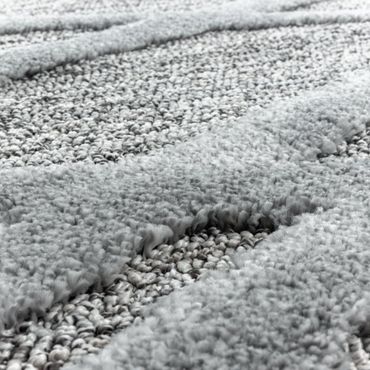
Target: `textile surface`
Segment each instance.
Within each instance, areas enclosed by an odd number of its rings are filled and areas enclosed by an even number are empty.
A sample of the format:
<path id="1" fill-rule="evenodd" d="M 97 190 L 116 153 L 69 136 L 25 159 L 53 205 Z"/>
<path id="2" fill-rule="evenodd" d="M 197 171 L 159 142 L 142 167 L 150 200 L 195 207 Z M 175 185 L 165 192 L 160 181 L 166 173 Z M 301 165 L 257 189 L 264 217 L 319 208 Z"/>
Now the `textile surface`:
<path id="1" fill-rule="evenodd" d="M 292 0 L 90 1 L 0 1 L 0 369 L 228 369 L 369 369 L 370 217 L 370 71 L 370 3 L 365 0 Z M 153 261 L 176 248 L 173 260 Z M 251 249 L 239 246 L 248 238 L 258 238 Z M 204 265 L 199 256 L 208 246 L 211 251 Z M 110 294 L 113 287 L 121 293 Z"/>

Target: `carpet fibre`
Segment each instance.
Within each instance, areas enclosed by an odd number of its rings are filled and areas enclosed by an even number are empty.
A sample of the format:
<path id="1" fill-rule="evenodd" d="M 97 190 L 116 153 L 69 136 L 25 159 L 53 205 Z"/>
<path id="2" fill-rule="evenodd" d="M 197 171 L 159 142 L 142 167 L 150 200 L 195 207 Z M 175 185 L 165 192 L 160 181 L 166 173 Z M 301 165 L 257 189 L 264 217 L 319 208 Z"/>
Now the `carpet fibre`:
<path id="1" fill-rule="evenodd" d="M 152 1 L 96 0 L 92 1 L 0 0 L 0 369 L 87 369 L 370 369 L 370 177 L 370 2 L 363 0 L 162 0 Z"/>

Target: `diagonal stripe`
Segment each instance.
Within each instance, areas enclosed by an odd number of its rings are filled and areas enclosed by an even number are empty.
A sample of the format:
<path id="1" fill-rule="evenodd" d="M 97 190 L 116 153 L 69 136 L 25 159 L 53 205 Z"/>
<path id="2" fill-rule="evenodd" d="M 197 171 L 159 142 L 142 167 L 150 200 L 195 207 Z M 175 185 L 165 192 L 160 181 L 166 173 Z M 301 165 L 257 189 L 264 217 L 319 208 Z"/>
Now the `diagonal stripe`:
<path id="1" fill-rule="evenodd" d="M 370 11 L 364 11 L 312 12 L 307 11 L 266 13 L 260 12 L 254 12 L 249 8 L 238 3 L 233 6 L 207 11 L 203 10 L 179 13 L 165 13 L 123 26 L 115 26 L 109 29 L 98 32 L 87 32 L 79 36 L 65 40 L 43 43 L 24 47 L 14 48 L 8 51 L 3 51 L 0 55 L 0 75 L 4 81 L 8 78 L 13 79 L 21 78 L 27 75 L 50 69 L 60 65 L 85 59 L 92 59 L 105 54 L 125 52 L 145 47 L 152 44 L 158 44 L 177 39 L 190 37 L 210 31 L 230 29 L 246 29 L 251 30 L 285 26 L 297 26 L 305 24 L 316 24 L 361 22 L 370 21 Z"/>

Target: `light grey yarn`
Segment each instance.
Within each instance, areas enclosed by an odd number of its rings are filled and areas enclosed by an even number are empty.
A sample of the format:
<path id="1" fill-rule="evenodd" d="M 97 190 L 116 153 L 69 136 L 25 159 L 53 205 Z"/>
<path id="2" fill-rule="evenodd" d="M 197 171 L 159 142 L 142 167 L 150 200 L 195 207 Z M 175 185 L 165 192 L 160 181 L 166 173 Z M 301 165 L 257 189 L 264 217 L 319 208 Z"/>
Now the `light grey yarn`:
<path id="1" fill-rule="evenodd" d="M 119 6 L 113 1 L 99 21 L 100 1 L 82 13 L 79 4 L 58 2 L 60 16 L 44 14 L 48 4 L 26 7 L 20 17 L 16 2 L 1 30 L 0 73 L 2 77 L 0 124 L 0 327 L 14 327 L 30 317 L 42 316 L 57 302 L 68 302 L 73 295 L 110 286 L 127 262 L 139 253 L 149 258 L 159 244 L 174 244 L 185 235 L 212 228 L 254 231 L 268 226 L 275 231 L 253 250 L 236 255 L 238 268 L 225 272 L 216 271 L 148 306 L 141 321 L 117 334 L 102 352 L 64 367 L 68 369 L 193 369 L 274 369 L 344 369 L 359 365 L 347 348 L 367 336 L 368 319 L 369 257 L 369 175 L 368 154 L 361 149 L 357 155 L 345 157 L 341 148 L 370 130 L 370 75 L 365 71 L 368 66 L 370 12 L 359 0 L 351 7 L 335 0 L 332 5 L 310 1 L 236 2 L 188 3 L 185 8 L 159 5 L 151 15 L 150 4 L 111 16 Z"/>

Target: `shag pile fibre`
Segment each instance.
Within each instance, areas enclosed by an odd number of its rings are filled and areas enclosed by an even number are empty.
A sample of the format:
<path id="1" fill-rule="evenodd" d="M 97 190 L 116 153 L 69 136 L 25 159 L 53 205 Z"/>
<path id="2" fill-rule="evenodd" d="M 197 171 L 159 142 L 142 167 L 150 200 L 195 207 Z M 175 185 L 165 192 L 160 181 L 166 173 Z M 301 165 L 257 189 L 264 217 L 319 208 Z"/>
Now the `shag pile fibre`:
<path id="1" fill-rule="evenodd" d="M 350 335 L 365 336 L 369 334 L 370 250 L 370 156 L 342 157 L 337 148 L 370 127 L 370 36 L 370 4 L 366 1 L 267 0 L 263 1 L 142 1 L 138 5 L 116 0 L 88 2 L 76 1 L 1 1 L 0 35 L 0 329 L 12 328 L 31 316 L 43 316 L 50 306 L 92 289 L 99 290 L 112 283 L 126 262 L 138 253 L 148 257 L 159 243 L 173 243 L 183 236 L 214 226 L 239 232 L 267 227 L 275 231 L 254 250 L 237 254 L 238 268 L 228 272 L 214 271 L 195 283 L 147 306 L 143 320 L 113 337 L 111 343 L 99 353 L 82 359 L 80 363 L 66 364 L 65 369 L 348 369 L 354 364 L 347 348 Z"/>

